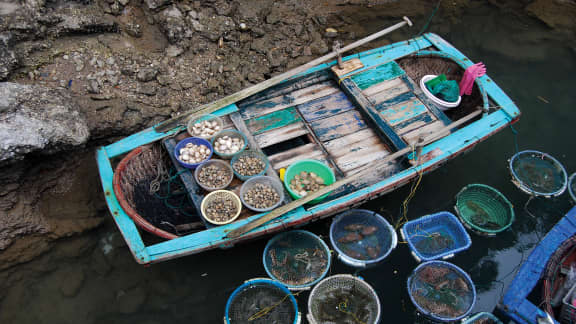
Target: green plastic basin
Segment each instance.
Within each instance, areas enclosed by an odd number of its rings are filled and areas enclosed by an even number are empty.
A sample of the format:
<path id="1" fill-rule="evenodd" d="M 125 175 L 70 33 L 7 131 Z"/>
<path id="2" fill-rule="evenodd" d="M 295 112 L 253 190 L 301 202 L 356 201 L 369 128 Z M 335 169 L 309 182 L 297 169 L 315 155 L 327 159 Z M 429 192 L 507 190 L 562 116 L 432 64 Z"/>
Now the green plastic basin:
<path id="1" fill-rule="evenodd" d="M 290 182 L 294 177 L 297 174 L 303 171 L 310 172 L 314 172 L 324 180 L 326 185 L 334 183 L 336 179 L 333 170 L 325 164 L 316 160 L 306 159 L 295 162 L 289 166 L 285 173 L 284 180 L 284 185 L 286 189 L 293 198 L 298 199 L 302 197 L 290 189 Z M 310 203 L 317 203 L 321 201 L 331 193 L 327 193 L 311 201 Z"/>

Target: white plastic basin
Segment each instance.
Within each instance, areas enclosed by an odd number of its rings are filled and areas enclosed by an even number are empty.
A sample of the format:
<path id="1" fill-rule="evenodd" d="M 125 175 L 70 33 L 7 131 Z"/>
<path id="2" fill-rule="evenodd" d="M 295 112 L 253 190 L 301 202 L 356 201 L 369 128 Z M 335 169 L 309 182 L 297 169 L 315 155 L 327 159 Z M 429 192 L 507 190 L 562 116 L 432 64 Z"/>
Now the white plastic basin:
<path id="1" fill-rule="evenodd" d="M 455 102 L 449 102 L 442 100 L 439 98 L 433 95 L 428 89 L 425 84 L 428 81 L 436 77 L 436 75 L 424 75 L 420 81 L 420 87 L 426 96 L 436 104 L 438 105 L 441 110 L 448 110 L 457 107 L 461 102 L 461 96 L 459 96 L 457 101 Z"/>

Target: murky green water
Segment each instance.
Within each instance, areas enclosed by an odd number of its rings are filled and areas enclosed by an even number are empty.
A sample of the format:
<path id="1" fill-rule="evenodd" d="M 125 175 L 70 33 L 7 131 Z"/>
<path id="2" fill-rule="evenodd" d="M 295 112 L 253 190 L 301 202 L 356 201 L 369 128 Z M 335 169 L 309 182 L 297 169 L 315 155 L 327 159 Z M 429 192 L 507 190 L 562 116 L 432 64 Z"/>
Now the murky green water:
<path id="1" fill-rule="evenodd" d="M 95 232 L 59 245 L 55 250 L 39 259 L 19 268 L 20 274 L 25 280 L 10 290 L 0 306 L 0 323 L 195 323 L 221 323 L 227 296 L 245 280 L 266 275 L 260 258 L 267 240 L 261 240 L 226 250 L 218 250 L 145 268 L 136 264 L 119 236 L 115 227 L 109 222 L 107 226 Z M 576 115 L 576 99 L 574 95 L 576 68 L 576 56 L 574 51 L 566 47 L 561 37 L 557 37 L 537 21 L 501 12 L 491 6 L 464 15 L 460 24 L 451 25 L 438 16 L 431 27 L 472 59 L 486 63 L 489 74 L 519 106 L 523 115 L 516 126 L 519 148 L 540 150 L 550 153 L 564 164 L 569 173 L 576 172 L 576 151 L 572 142 Z M 491 311 L 500 299 L 503 289 L 512 279 L 514 270 L 540 238 L 572 205 L 567 194 L 552 200 L 538 199 L 531 202 L 529 208 L 536 218 L 529 216 L 522 208 L 528 197 L 513 186 L 507 169 L 507 160 L 515 151 L 513 132 L 509 129 L 492 137 L 466 156 L 460 157 L 424 178 L 410 206 L 408 214 L 410 219 L 443 210 L 452 211 L 454 195 L 468 183 L 482 183 L 495 187 L 515 204 L 516 220 L 511 229 L 493 238 L 484 238 L 472 235 L 472 249 L 450 260 L 471 274 L 479 293 L 474 311 Z M 402 243 L 381 265 L 361 272 L 361 276 L 376 289 L 380 297 L 385 323 L 413 323 L 414 310 L 406 291 L 406 279 L 417 264 L 412 258 L 406 245 Z M 408 196 L 408 188 L 403 188 L 364 206 L 392 219 L 398 218 L 402 201 Z M 367 34 L 389 24 L 390 20 L 379 17 L 377 9 L 359 11 L 355 19 Z M 330 221 L 326 220 L 304 228 L 327 237 Z M 335 261 L 330 273 L 354 273 L 353 269 Z M 396 40 L 413 35 L 414 30 L 397 33 L 391 39 Z M 305 293 L 298 297 L 300 307 L 304 307 L 307 301 Z M 78 249 L 82 252 L 80 257 L 76 256 Z"/>

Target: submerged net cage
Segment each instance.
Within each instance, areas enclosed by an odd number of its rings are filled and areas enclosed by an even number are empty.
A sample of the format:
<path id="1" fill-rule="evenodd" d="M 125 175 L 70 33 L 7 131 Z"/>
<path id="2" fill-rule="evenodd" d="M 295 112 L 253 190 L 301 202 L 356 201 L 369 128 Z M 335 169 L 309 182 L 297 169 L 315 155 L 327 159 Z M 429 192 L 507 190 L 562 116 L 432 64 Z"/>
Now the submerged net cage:
<path id="1" fill-rule="evenodd" d="M 116 167 L 113 180 L 115 194 L 122 208 L 131 219 L 141 228 L 162 238 L 171 239 L 190 232 L 199 219 L 194 206 L 184 186 L 181 182 L 176 171 L 172 165 L 167 152 L 163 150 L 160 144 L 154 144 L 136 148 L 124 157 Z"/>
<path id="2" fill-rule="evenodd" d="M 497 317 L 490 313 L 486 312 L 480 312 L 463 321 L 462 324 L 503 324 Z"/>
<path id="3" fill-rule="evenodd" d="M 509 168 L 513 179 L 513 183 L 521 190 L 531 195 L 535 196 L 552 197 L 561 195 L 567 189 L 567 174 L 560 162 L 548 154 L 537 151 L 529 150 L 516 153 L 509 161 Z"/>
<path id="4" fill-rule="evenodd" d="M 317 284 L 311 292 L 308 301 L 308 313 L 307 318 L 310 324 L 325 324 L 329 323 L 348 324 L 377 324 L 380 318 L 380 302 L 376 293 L 372 287 L 362 280 L 351 275 L 342 274 L 329 277 Z"/>
<path id="5" fill-rule="evenodd" d="M 330 240 L 332 245 L 338 253 L 341 260 L 348 265 L 362 267 L 379 262 L 386 258 L 397 245 L 397 236 L 395 231 L 391 225 L 380 215 L 372 211 L 359 209 L 353 209 L 340 214 L 335 217 L 330 228 Z"/>
<path id="6" fill-rule="evenodd" d="M 287 288 L 280 284 L 272 280 L 266 279 L 254 279 L 246 282 L 235 290 L 229 298 L 226 305 L 225 314 L 225 323 L 230 324 L 295 324 L 299 323 L 299 316 L 297 302 L 295 298 Z"/>
<path id="7" fill-rule="evenodd" d="M 513 207 L 506 197 L 497 190 L 489 186 L 481 184 L 471 184 L 464 187 L 456 196 L 456 204 L 455 209 L 465 225 L 477 232 L 487 235 L 494 235 L 505 230 L 512 225 L 515 217 Z"/>
<path id="8" fill-rule="evenodd" d="M 437 320 L 446 321 L 456 321 L 461 319 L 470 313 L 475 303 L 476 295 L 476 291 L 473 283 L 469 276 L 460 268 L 450 263 L 442 261 L 430 261 L 419 265 L 408 279 L 407 286 L 409 295 L 413 303 L 422 314 Z"/>
<path id="9" fill-rule="evenodd" d="M 417 261 L 428 261 L 443 258 L 448 258 L 459 252 L 463 251 L 469 248 L 471 244 L 470 237 L 462 225 L 452 213 L 446 212 L 441 212 L 434 214 L 425 216 L 405 223 L 401 230 L 401 235 L 408 244 L 413 254 Z"/>
<path id="10" fill-rule="evenodd" d="M 576 173 L 573 173 L 570 177 L 568 187 L 569 193 L 573 201 L 576 203 Z"/>
<path id="11" fill-rule="evenodd" d="M 411 79 L 417 82 L 426 75 L 438 75 L 445 74 L 448 80 L 453 80 L 460 82 L 464 73 L 465 69 L 460 66 L 457 62 L 448 57 L 443 57 L 441 53 L 436 54 L 429 51 L 423 51 L 419 54 L 411 55 L 397 60 L 397 62 Z M 480 89 L 476 83 L 474 83 L 472 94 L 463 96 L 460 104 L 457 108 L 444 111 L 452 120 L 457 120 L 477 110 L 483 106 L 483 97 Z"/>
<path id="12" fill-rule="evenodd" d="M 263 261 L 266 272 L 271 278 L 280 282 L 288 287 L 297 289 L 312 286 L 326 276 L 330 267 L 330 251 L 327 245 L 317 236 L 307 231 L 298 230 L 281 233 L 269 241 L 264 250 Z"/>

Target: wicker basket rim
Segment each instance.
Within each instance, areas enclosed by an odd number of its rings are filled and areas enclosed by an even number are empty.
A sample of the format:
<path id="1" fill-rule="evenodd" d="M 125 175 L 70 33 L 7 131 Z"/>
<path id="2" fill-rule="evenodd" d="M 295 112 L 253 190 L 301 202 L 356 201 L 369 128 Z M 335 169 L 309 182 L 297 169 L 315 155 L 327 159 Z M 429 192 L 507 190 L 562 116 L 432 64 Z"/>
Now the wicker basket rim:
<path id="1" fill-rule="evenodd" d="M 456 196 L 456 202 L 455 209 L 459 218 L 475 230 L 486 233 L 494 234 L 499 233 L 505 230 L 511 226 L 515 219 L 515 215 L 513 205 L 501 192 L 494 188 L 490 186 L 483 184 L 469 184 L 460 190 Z M 495 194 L 500 200 L 506 208 L 510 216 L 507 224 L 501 228 L 496 230 L 493 230 L 482 228 L 468 220 L 468 218 L 464 217 L 460 211 L 461 201 L 460 196 L 465 192 L 475 187 L 484 189 L 491 193 Z"/>

